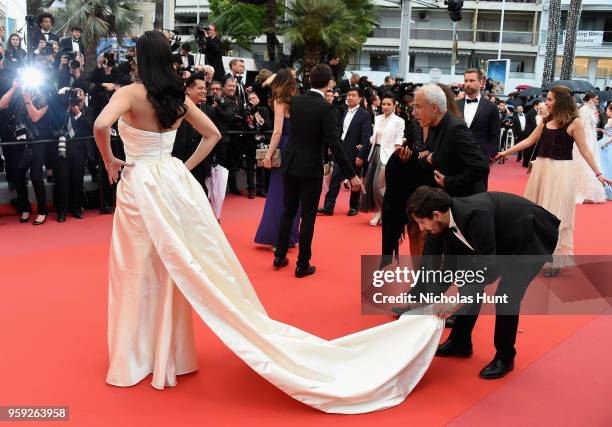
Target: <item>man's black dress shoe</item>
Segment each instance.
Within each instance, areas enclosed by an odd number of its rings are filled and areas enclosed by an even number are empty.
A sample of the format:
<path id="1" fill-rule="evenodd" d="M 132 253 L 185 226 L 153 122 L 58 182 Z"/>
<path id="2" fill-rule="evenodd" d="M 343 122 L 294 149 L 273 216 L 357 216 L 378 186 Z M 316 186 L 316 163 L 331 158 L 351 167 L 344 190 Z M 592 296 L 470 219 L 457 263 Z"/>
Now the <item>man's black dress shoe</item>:
<path id="1" fill-rule="evenodd" d="M 275 268 L 279 268 L 284 267 L 288 265 L 288 258 L 284 257 L 275 257 L 274 260 L 273 264 Z"/>
<path id="2" fill-rule="evenodd" d="M 236 195 L 243 195 L 241 191 L 239 189 L 235 188 L 234 189 L 230 189 L 229 192 L 230 193 Z"/>
<path id="3" fill-rule="evenodd" d="M 249 200 L 250 199 L 255 199 L 255 193 L 251 191 L 249 191 L 247 196 Z"/>
<path id="4" fill-rule="evenodd" d="M 57 222 L 62 223 L 64 223 L 66 220 L 66 214 L 64 213 L 58 213 L 57 216 Z"/>
<path id="5" fill-rule="evenodd" d="M 82 211 L 78 210 L 73 210 L 75 211 L 71 211 L 72 216 L 78 219 L 83 219 L 84 217 Z"/>
<path id="6" fill-rule="evenodd" d="M 490 363 L 481 370 L 479 377 L 483 379 L 496 379 L 500 378 L 504 376 L 508 373 L 513 370 L 514 366 L 514 361 L 506 362 L 498 358 L 494 358 Z"/>
<path id="7" fill-rule="evenodd" d="M 267 197 L 267 193 L 262 191 L 257 191 L 256 194 L 257 197 L 265 198 Z"/>
<path id="8" fill-rule="evenodd" d="M 330 216 L 333 215 L 333 211 L 329 209 L 325 208 L 320 208 L 316 211 L 321 214 Z"/>
<path id="9" fill-rule="evenodd" d="M 295 272 L 295 276 L 299 278 L 306 277 L 306 276 L 314 274 L 316 270 L 316 267 L 312 266 L 307 266 L 309 267 L 296 267 Z"/>
<path id="10" fill-rule="evenodd" d="M 101 214 L 112 214 L 114 212 L 114 208 L 111 206 L 104 206 L 101 211 Z"/>
<path id="11" fill-rule="evenodd" d="M 351 208 L 347 213 L 348 216 L 354 216 L 358 214 L 358 211 L 355 209 Z"/>
<path id="12" fill-rule="evenodd" d="M 445 320 L 445 328 L 451 328 L 454 326 L 456 319 L 456 315 L 452 315 L 446 319 Z"/>
<path id="13" fill-rule="evenodd" d="M 445 342 L 440 345 L 437 350 L 435 355 L 441 357 L 470 357 L 473 352 L 471 348 L 467 349 L 460 348 L 456 348 L 453 344 L 449 338 Z"/>

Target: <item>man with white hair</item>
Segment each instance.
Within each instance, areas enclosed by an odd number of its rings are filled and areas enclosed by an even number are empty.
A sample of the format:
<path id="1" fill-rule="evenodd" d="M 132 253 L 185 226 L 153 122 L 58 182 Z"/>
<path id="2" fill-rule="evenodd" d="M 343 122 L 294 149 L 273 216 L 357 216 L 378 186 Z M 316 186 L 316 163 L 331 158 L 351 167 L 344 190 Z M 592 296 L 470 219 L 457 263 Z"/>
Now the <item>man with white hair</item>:
<path id="1" fill-rule="evenodd" d="M 484 154 L 477 145 L 472 134 L 461 117 L 457 117 L 448 112 L 446 95 L 438 85 L 430 84 L 419 88 L 415 94 L 413 109 L 414 115 L 422 128 L 429 128 L 429 144 L 434 150 L 427 156 L 426 162 L 432 170 L 434 184 L 444 189 L 453 197 L 462 197 L 485 191 L 489 168 L 488 162 Z"/>

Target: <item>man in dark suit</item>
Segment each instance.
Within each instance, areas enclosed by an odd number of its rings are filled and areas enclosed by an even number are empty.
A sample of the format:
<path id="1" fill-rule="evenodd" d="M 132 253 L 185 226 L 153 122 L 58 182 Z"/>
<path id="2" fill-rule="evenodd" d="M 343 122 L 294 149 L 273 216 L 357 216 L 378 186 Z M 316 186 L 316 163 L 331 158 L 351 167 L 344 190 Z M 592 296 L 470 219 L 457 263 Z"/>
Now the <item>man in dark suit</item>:
<path id="1" fill-rule="evenodd" d="M 84 105 L 85 93 L 80 89 L 73 89 L 72 93 L 78 95 L 78 102 L 69 103 L 65 124 L 63 129 L 66 140 L 66 149 L 64 153 L 58 160 L 56 170 L 56 183 L 54 189 L 55 200 L 57 215 L 57 221 L 61 223 L 65 222 L 67 213 L 70 212 L 74 218 L 83 219 L 82 211 L 84 203 L 83 185 L 88 146 L 88 141 L 72 139 L 77 138 L 92 136 L 93 124 L 93 117 L 92 110 Z"/>
<path id="2" fill-rule="evenodd" d="M 293 97 L 291 101 L 291 127 L 287 146 L 282 154 L 281 163 L 284 179 L 284 207 L 281 219 L 278 243 L 275 253 L 274 266 L 277 268 L 286 266 L 289 262 L 286 257 L 292 224 L 299 208 L 301 209 L 301 221 L 299 239 L 299 254 L 295 273 L 296 277 L 303 277 L 315 273 L 315 267 L 310 265 L 311 248 L 318 203 L 321 192 L 323 177 L 323 161 L 325 153 L 329 149 L 346 177 L 351 180 L 352 191 L 361 191 L 363 184 L 346 157 L 340 141 L 337 123 L 338 119 L 334 107 L 325 101 L 324 92 L 333 78 L 331 69 L 326 64 L 319 64 L 310 69 L 310 82 L 313 89 L 299 96 Z"/>
<path id="3" fill-rule="evenodd" d="M 514 144 L 517 144 L 523 140 L 529 135 L 527 132 L 527 119 L 522 105 L 518 105 L 516 108 L 516 111 L 513 116 L 513 124 L 512 126 L 514 138 Z M 522 160 L 522 150 L 517 157 L 517 162 Z"/>
<path id="4" fill-rule="evenodd" d="M 81 27 L 76 26 L 71 27 L 71 37 L 66 37 L 60 41 L 60 54 L 64 54 L 68 52 L 79 52 L 85 55 L 85 50 L 84 45 L 81 39 L 82 31 Z"/>
<path id="5" fill-rule="evenodd" d="M 223 52 L 222 46 L 214 25 L 208 25 L 205 30 L 206 38 L 206 44 L 204 48 L 205 59 L 206 65 L 209 65 L 213 67 L 215 71 L 213 80 L 222 82 L 225 71 L 222 60 Z"/>
<path id="6" fill-rule="evenodd" d="M 427 85 L 418 89 L 415 94 L 414 105 L 414 115 L 422 128 L 429 127 L 429 133 L 428 142 L 433 151 L 424 160 L 424 165 L 432 170 L 431 183 L 445 189 L 453 197 L 465 196 L 486 191 L 486 182 L 489 171 L 489 163 L 484 153 L 480 150 L 475 138 L 461 118 L 454 116 L 447 111 L 446 98 L 443 91 L 436 85 Z"/>
<path id="7" fill-rule="evenodd" d="M 187 70 L 194 66 L 195 62 L 195 58 L 193 54 L 191 54 L 191 48 L 189 44 L 188 43 L 184 43 L 181 47 L 180 54 L 181 61 L 181 65 L 184 70 Z"/>
<path id="8" fill-rule="evenodd" d="M 50 49 L 49 41 L 54 40 L 59 43 L 60 39 L 58 35 L 50 30 L 54 24 L 54 18 L 52 14 L 45 12 L 38 16 L 38 27 L 30 35 L 31 42 L 28 45 L 28 52 L 32 52 L 34 49 L 39 50 L 40 48 L 40 41 L 42 40 L 46 43 L 42 50 L 46 52 Z M 43 54 L 42 51 L 37 54 Z"/>
<path id="9" fill-rule="evenodd" d="M 201 141 L 202 137 L 193 127 L 193 126 L 184 119 L 179 126 L 172 151 L 172 155 L 178 158 L 184 162 L 193 155 Z M 201 108 L 206 99 L 207 91 L 206 92 L 205 76 L 201 73 L 193 73 L 187 80 L 185 84 L 187 95 L 194 104 Z M 205 184 L 205 179 L 211 175 L 211 157 L 210 155 L 190 171 L 207 193 L 207 188 Z"/>
<path id="10" fill-rule="evenodd" d="M 533 101 L 532 108 L 527 112 L 526 117 L 526 124 L 525 133 L 528 137 L 537 127 L 537 122 L 536 118 L 538 114 L 539 109 L 542 104 L 541 100 L 537 99 Z M 535 145 L 524 150 L 523 149 L 522 164 L 523 167 L 528 167 L 529 163 L 532 159 L 533 151 L 534 153 Z"/>
<path id="11" fill-rule="evenodd" d="M 467 69 L 464 74 L 464 89 L 466 96 L 458 102 L 458 106 L 476 142 L 488 158 L 491 159 L 497 154 L 497 150 L 499 143 L 501 124 L 499 113 L 495 104 L 485 99 L 480 92 L 483 79 L 483 74 L 481 70 L 477 69 Z"/>
<path id="12" fill-rule="evenodd" d="M 233 58 L 229 63 L 230 68 L 230 72 L 224 76 L 224 81 L 232 77 L 236 82 L 236 96 L 246 105 L 247 100 L 247 96 L 245 88 L 245 67 L 244 60 L 239 58 Z"/>
<path id="13" fill-rule="evenodd" d="M 355 165 L 358 175 L 363 165 L 363 159 L 357 158 L 358 153 L 369 144 L 369 140 L 372 134 L 372 128 L 369 114 L 364 108 L 360 107 L 362 96 L 361 88 L 353 87 L 348 90 L 346 101 L 348 108 L 342 115 L 342 119 L 340 123 L 341 140 L 345 156 L 350 163 Z M 324 207 L 318 212 L 327 215 L 333 215 L 335 205 L 339 192 L 341 183 L 346 175 L 339 166 L 334 166 L 328 190 L 325 197 Z M 357 215 L 359 203 L 360 193 L 356 192 L 351 193 L 348 215 L 351 216 Z"/>
<path id="14" fill-rule="evenodd" d="M 528 286 L 554 251 L 558 238 L 559 219 L 543 208 L 517 195 L 495 192 L 478 194 L 461 198 L 452 198 L 443 190 L 424 186 L 417 189 L 407 204 L 407 213 L 418 223 L 420 228 L 441 237 L 444 243 L 444 264 L 437 269 L 456 271 L 467 265 L 476 273 L 480 270 L 482 279 L 459 287 L 461 298 L 473 298 L 462 303 L 437 303 L 432 306 L 434 313 L 444 318 L 457 311 L 456 319 L 450 337 L 439 347 L 436 355 L 442 357 L 469 357 L 472 353 L 471 334 L 481 306 L 477 296 L 483 294 L 484 286 L 501 277 L 496 293 L 500 298 L 496 303 L 495 347 L 497 351 L 493 360 L 480 371 L 480 378 L 493 379 L 502 377 L 513 369 L 516 352 L 515 345 L 521 302 Z M 449 283 L 440 287 L 441 294 L 449 287 Z M 472 263 L 475 254 L 476 264 Z"/>

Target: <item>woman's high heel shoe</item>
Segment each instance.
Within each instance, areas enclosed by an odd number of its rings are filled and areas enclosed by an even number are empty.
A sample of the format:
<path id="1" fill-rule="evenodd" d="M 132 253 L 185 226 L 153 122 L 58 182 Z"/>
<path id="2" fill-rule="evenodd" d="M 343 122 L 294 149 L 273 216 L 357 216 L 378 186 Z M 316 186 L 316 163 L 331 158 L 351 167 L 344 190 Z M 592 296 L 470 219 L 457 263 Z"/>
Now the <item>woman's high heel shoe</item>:
<path id="1" fill-rule="evenodd" d="M 30 212 L 23 212 L 21 216 L 19 222 L 21 223 L 25 223 L 29 221 Z"/>
<path id="2" fill-rule="evenodd" d="M 39 225 L 41 225 L 45 223 L 47 217 L 46 213 L 45 215 L 40 215 L 38 216 L 43 216 L 42 222 L 37 219 L 36 219 L 33 223 L 34 226 Z"/>

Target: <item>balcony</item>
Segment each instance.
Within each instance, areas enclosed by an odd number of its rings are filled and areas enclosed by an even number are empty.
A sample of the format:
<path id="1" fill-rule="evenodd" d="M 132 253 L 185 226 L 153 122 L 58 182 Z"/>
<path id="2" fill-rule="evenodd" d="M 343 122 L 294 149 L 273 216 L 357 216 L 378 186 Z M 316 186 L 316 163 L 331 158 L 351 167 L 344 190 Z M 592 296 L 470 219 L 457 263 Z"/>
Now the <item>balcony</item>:
<path id="1" fill-rule="evenodd" d="M 411 29 L 411 39 L 432 40 L 441 40 L 452 41 L 452 29 Z M 511 43 L 532 45 L 533 32 L 508 31 L 504 31 L 502 43 Z M 499 43 L 499 31 L 476 30 L 476 42 L 480 42 Z M 473 41 L 473 30 L 457 30 L 457 36 L 459 41 L 465 41 L 469 42 Z"/>
<path id="2" fill-rule="evenodd" d="M 612 31 L 599 31 L 603 33 L 602 41 L 600 45 L 595 45 L 595 44 L 587 46 L 581 45 L 578 41 L 576 45 L 577 48 L 602 49 L 608 49 L 612 48 Z M 539 44 L 542 46 L 546 46 L 546 44 L 548 33 L 545 29 L 540 32 L 540 40 Z M 558 46 L 563 46 L 564 40 L 564 31 L 559 31 L 558 38 Z M 582 29 L 578 31 L 583 31 Z M 591 30 L 593 31 L 597 31 L 597 30 Z M 587 31 L 592 31 L 590 30 L 586 30 Z"/>

